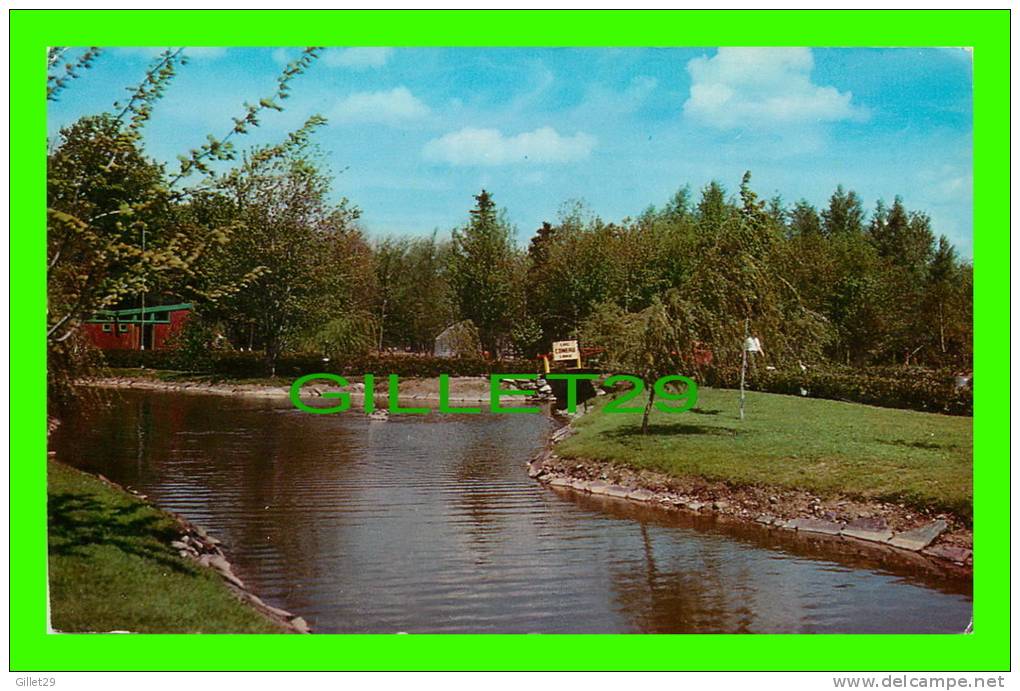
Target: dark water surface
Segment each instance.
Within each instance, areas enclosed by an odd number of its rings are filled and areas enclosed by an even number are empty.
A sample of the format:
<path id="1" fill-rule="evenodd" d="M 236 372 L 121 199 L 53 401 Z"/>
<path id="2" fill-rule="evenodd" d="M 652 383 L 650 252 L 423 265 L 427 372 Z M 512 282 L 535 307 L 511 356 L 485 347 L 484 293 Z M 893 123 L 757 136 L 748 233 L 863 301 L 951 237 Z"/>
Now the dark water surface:
<path id="1" fill-rule="evenodd" d="M 115 393 L 111 408 L 63 423 L 53 442 L 60 460 L 140 490 L 162 507 L 181 513 L 222 539 L 239 576 L 268 602 L 303 616 L 319 632 L 961 632 L 971 616 L 971 583 L 844 553 L 830 542 L 805 540 L 754 526 L 723 526 L 708 518 L 689 517 L 609 499 L 556 493 L 528 478 L 523 464 L 539 448 L 552 423 L 542 415 L 395 416 L 385 423 L 355 413 L 315 416 L 295 411 L 288 402 L 185 394 L 128 391 Z"/>

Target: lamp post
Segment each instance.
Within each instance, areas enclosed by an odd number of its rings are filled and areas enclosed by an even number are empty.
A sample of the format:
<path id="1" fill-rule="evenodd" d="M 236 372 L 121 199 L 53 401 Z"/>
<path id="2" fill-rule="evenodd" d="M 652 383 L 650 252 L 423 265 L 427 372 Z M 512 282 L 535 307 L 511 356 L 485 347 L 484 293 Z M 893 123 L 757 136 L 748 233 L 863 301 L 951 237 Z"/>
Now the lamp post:
<path id="1" fill-rule="evenodd" d="M 145 351 L 145 298 L 146 294 L 144 288 L 141 295 L 140 324 L 141 322 L 140 342 L 140 350 Z M 144 261 L 144 254 L 146 250 L 146 234 L 145 227 L 143 224 L 141 231 L 141 247 L 143 255 L 142 261 Z"/>

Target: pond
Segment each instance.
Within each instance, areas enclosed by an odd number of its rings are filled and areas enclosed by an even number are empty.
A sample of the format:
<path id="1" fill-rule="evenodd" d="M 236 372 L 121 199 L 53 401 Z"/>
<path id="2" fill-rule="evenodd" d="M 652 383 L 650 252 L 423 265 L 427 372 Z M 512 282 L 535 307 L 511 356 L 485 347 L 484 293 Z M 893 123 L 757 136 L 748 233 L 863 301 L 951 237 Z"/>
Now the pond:
<path id="1" fill-rule="evenodd" d="M 59 460 L 139 490 L 160 507 L 182 514 L 221 539 L 238 575 L 267 602 L 303 616 L 316 632 L 356 633 L 431 632 L 485 633 L 884 632 L 962 632 L 971 618 L 972 590 L 970 580 L 885 563 L 755 526 L 723 525 L 711 518 L 683 515 L 621 501 L 557 493 L 527 477 L 525 462 L 540 449 L 553 423 L 543 415 L 394 416 L 381 422 L 354 412 L 319 416 L 296 411 L 287 401 L 157 392 L 117 391 L 108 407 L 65 421 L 51 440 Z"/>

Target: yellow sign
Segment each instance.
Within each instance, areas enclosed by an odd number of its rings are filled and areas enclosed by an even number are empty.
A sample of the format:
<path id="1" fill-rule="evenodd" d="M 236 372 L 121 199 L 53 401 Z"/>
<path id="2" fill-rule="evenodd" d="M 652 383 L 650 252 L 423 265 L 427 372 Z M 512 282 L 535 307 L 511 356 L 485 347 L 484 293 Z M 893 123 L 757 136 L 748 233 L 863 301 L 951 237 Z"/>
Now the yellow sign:
<path id="1" fill-rule="evenodd" d="M 575 360 L 579 360 L 580 356 L 579 352 L 578 343 L 575 339 L 570 341 L 553 342 L 553 359 L 556 361 Z"/>

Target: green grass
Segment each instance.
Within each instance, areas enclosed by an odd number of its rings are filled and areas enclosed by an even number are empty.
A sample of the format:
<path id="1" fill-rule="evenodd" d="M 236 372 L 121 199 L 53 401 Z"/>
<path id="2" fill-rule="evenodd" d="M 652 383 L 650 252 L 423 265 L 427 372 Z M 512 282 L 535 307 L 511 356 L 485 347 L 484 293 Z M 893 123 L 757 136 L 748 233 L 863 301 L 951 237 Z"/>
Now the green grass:
<path id="1" fill-rule="evenodd" d="M 614 462 L 633 467 L 661 471 L 677 477 L 696 477 L 739 485 L 773 486 L 807 490 L 825 496 L 840 494 L 863 499 L 901 502 L 911 506 L 951 512 L 968 519 L 972 516 L 972 419 L 825 400 L 752 392 L 747 393 L 745 421 L 739 420 L 739 391 L 701 388 L 696 410 L 677 414 L 653 412 L 648 435 L 642 435 L 640 414 L 606 414 L 600 406 L 574 423 L 579 432 L 556 447 L 561 456 Z"/>
<path id="2" fill-rule="evenodd" d="M 50 613 L 53 628 L 67 632 L 97 632 L 123 630 L 135 632 L 258 633 L 282 633 L 280 628 L 243 602 L 211 571 L 181 557 L 168 543 L 177 536 L 172 517 L 94 477 L 55 462 L 48 463 Z"/>

